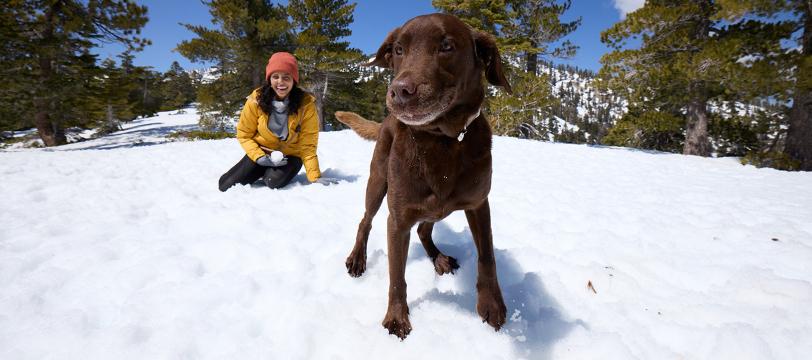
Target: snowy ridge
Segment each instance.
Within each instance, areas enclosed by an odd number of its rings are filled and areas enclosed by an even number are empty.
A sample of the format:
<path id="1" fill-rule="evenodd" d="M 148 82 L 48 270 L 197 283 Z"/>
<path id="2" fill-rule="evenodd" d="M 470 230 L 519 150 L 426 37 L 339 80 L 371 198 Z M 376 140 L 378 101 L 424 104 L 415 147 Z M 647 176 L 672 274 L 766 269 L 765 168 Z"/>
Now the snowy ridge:
<path id="1" fill-rule="evenodd" d="M 457 275 L 438 277 L 413 232 L 406 274 L 413 332 L 403 343 L 380 326 L 387 302 L 386 205 L 374 219 L 368 250 L 368 271 L 359 279 L 350 278 L 343 267 L 363 212 L 364 192 L 373 145 L 349 131 L 320 133 L 319 157 L 325 176 L 341 179 L 337 185 L 308 184 L 302 172 L 283 190 L 241 185 L 221 194 L 216 187 L 217 178 L 244 155 L 236 140 L 165 143 L 160 137 L 170 129 L 195 127 L 195 115 L 164 115 L 138 120 L 112 136 L 50 149 L 0 151 L 1 196 L 0 219 L 0 359 L 131 359 L 164 358 L 227 359 L 405 359 L 438 358 L 465 359 L 804 359 L 812 350 L 812 175 L 741 166 L 733 159 L 713 159 L 623 149 L 538 142 L 498 137 L 493 140 L 494 172 L 490 199 L 498 272 L 510 319 L 500 333 L 483 324 L 475 312 L 476 253 L 464 215 L 458 212 L 436 225 L 434 239 L 442 250 L 461 261 Z"/>
<path id="2" fill-rule="evenodd" d="M 593 128 L 601 127 L 605 129 L 611 126 L 627 112 L 627 101 L 609 92 L 599 90 L 595 84 L 596 80 L 591 72 L 575 68 L 564 67 L 542 62 L 539 66 L 539 73 L 548 76 L 552 86 L 552 93 L 561 101 L 562 106 L 557 112 L 555 118 L 558 123 L 559 134 L 552 134 L 552 140 L 562 133 L 583 131 L 586 142 L 594 142 L 592 138 L 594 134 L 590 133 L 589 129 L 585 129 L 583 125 L 594 124 Z"/>
<path id="3" fill-rule="evenodd" d="M 605 93 L 597 89 L 594 77 L 582 75 L 588 73 L 584 71 L 569 71 L 558 67 L 542 64 L 540 67 L 540 73 L 545 74 L 550 77 L 553 87 L 553 94 L 560 97 L 570 97 L 563 100 L 574 104 L 577 108 L 579 117 L 594 121 L 600 117 L 598 110 L 605 110 L 608 114 L 608 118 L 613 122 L 619 119 L 627 112 L 627 102 L 623 99 L 610 93 Z M 618 104 L 613 106 L 610 104 Z"/>
<path id="4" fill-rule="evenodd" d="M 186 72 L 194 79 L 198 79 L 204 84 L 208 84 L 214 81 L 219 78 L 220 74 L 219 68 L 215 66 L 211 67 L 190 70 Z"/>
<path id="5" fill-rule="evenodd" d="M 552 87 L 552 92 L 562 103 L 562 107 L 555 111 L 553 118 L 558 125 L 558 132 L 549 135 L 548 140 L 553 141 L 561 141 L 562 133 L 564 141 L 573 142 L 564 132 L 583 132 L 585 142 L 594 144 L 593 135 L 590 130 L 606 131 L 625 115 L 628 110 L 628 101 L 610 91 L 600 90 L 596 84 L 595 74 L 590 71 L 566 66 L 556 65 L 543 61 L 539 66 L 539 72 L 549 77 Z M 740 117 L 754 126 L 765 117 L 779 118 L 784 116 L 774 100 L 762 99 L 750 103 L 719 101 L 709 101 L 708 106 L 708 111 L 713 114 L 718 114 L 725 119 L 729 119 L 734 116 Z"/>

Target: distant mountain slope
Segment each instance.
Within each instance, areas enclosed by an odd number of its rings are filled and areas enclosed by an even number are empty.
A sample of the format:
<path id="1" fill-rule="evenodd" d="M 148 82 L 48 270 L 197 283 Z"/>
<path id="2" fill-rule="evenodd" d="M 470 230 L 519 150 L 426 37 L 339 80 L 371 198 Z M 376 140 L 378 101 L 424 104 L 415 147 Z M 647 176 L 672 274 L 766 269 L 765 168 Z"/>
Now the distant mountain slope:
<path id="1" fill-rule="evenodd" d="M 555 107 L 553 111 L 554 115 L 568 125 L 559 128 L 553 140 L 580 143 L 596 143 L 608 130 L 627 110 L 627 104 L 624 99 L 598 90 L 595 84 L 595 76 L 593 72 L 568 66 L 556 65 L 543 61 L 540 67 L 540 73 L 547 75 L 550 80 L 554 94 L 561 102 L 560 106 Z"/>
<path id="2" fill-rule="evenodd" d="M 553 92 L 561 104 L 553 109 L 552 113 L 558 126 L 550 130 L 552 134 L 547 140 L 562 142 L 600 144 L 603 137 L 628 111 L 628 101 L 622 97 L 600 89 L 596 86 L 596 74 L 591 71 L 564 65 L 557 65 L 543 61 L 540 65 L 540 73 L 549 77 Z M 749 103 L 733 102 L 717 100 L 709 103 L 710 113 L 723 119 L 737 118 L 757 130 L 758 142 L 765 147 L 776 147 L 773 143 L 786 129 L 783 108 L 773 99 L 756 99 Z M 746 150 L 734 148 L 743 144 L 734 137 L 740 134 L 728 134 L 723 132 L 738 130 L 721 128 L 712 129 L 711 137 L 714 153 L 721 155 L 737 154 L 742 155 Z"/>

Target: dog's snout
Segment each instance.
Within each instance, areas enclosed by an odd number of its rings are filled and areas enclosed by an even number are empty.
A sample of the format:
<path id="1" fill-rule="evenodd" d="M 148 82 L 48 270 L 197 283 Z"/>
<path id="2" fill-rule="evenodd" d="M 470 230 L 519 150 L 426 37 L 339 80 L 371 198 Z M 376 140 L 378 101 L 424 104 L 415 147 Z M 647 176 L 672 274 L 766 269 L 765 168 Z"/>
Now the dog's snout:
<path id="1" fill-rule="evenodd" d="M 391 87 L 390 94 L 393 100 L 397 103 L 403 105 L 412 102 L 416 98 L 417 88 L 417 84 L 413 81 L 406 79 L 400 79 L 394 81 Z"/>

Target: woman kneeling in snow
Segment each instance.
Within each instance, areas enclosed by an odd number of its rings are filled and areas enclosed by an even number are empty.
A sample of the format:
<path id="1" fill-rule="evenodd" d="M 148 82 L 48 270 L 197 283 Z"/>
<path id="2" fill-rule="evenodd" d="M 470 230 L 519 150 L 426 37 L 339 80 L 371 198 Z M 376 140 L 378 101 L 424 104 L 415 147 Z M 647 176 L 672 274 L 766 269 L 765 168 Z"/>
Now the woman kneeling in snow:
<path id="1" fill-rule="evenodd" d="M 317 147 L 319 128 L 314 97 L 297 87 L 299 79 L 297 62 L 293 56 L 286 52 L 277 52 L 271 56 L 265 70 L 266 84 L 249 95 L 241 113 L 237 129 L 237 139 L 247 154 L 219 179 L 219 190 L 224 191 L 236 184 L 250 184 L 260 179 L 270 188 L 281 188 L 288 184 L 304 165 L 308 180 L 312 182 L 321 181 L 321 175 L 317 155 Z"/>

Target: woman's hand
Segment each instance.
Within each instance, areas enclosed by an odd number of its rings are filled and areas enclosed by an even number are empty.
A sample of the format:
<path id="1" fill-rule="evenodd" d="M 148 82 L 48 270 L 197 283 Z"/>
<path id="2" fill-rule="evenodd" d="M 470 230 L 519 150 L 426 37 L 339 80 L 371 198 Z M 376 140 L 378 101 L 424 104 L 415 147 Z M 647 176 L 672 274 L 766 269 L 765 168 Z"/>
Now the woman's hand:
<path id="1" fill-rule="evenodd" d="M 287 164 L 287 159 L 282 152 L 278 151 L 273 151 L 271 154 L 265 155 L 257 159 L 256 164 L 267 167 L 278 167 L 283 166 Z"/>
<path id="2" fill-rule="evenodd" d="M 314 182 L 321 184 L 325 186 L 328 186 L 334 184 L 338 184 L 340 179 L 330 178 L 321 177 L 315 180 L 317 181 Z"/>

